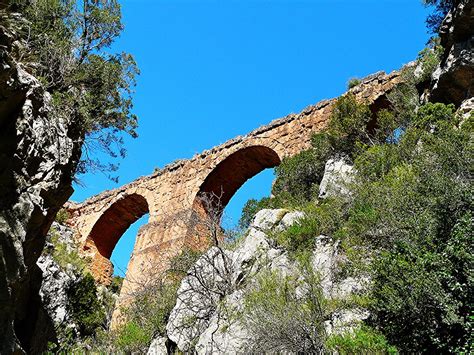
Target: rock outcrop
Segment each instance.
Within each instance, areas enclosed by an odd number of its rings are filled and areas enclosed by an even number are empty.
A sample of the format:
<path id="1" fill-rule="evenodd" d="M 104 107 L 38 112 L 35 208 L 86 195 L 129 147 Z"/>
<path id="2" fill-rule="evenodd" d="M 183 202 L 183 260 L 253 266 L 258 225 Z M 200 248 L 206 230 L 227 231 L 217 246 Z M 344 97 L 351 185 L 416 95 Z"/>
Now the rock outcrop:
<path id="1" fill-rule="evenodd" d="M 31 350 L 31 336 L 35 329 L 41 302 L 38 291 L 41 284 L 41 272 L 36 263 L 44 246 L 45 236 L 58 210 L 66 201 L 72 193 L 72 178 L 80 153 L 79 133 L 73 122 L 58 118 L 53 119 L 50 114 L 50 95 L 44 89 L 39 81 L 29 73 L 24 65 L 17 60 L 18 49 L 22 46 L 15 26 L 9 27 L 9 20 L 5 14 L 0 14 L 0 103 L 0 196 L 0 353 L 5 354 L 16 351 Z M 20 17 L 11 14 L 7 16 Z"/>
<path id="2" fill-rule="evenodd" d="M 441 63 L 432 75 L 432 84 L 430 96 L 430 101 L 449 103 L 454 103 L 457 107 L 466 99 L 474 96 L 474 5 L 474 0 L 460 0 L 455 8 L 448 13 L 441 26 L 439 35 L 441 40 L 441 44 L 445 50 Z"/>
<path id="3" fill-rule="evenodd" d="M 229 314 L 235 314 L 242 310 L 245 295 L 260 273 L 271 270 L 286 275 L 299 275 L 295 262 L 291 260 L 286 250 L 278 246 L 269 236 L 270 231 L 282 231 L 303 217 L 302 212 L 289 212 L 283 209 L 278 210 L 263 210 L 258 212 L 247 234 L 235 250 L 226 250 L 214 247 L 204 254 L 188 272 L 188 276 L 184 278 L 178 292 L 177 302 L 172 312 L 166 329 L 169 339 L 176 344 L 179 350 L 186 352 L 195 350 L 199 354 L 224 353 L 241 353 L 246 351 L 253 339 L 241 320 L 232 318 Z M 321 285 L 325 298 L 341 298 L 363 291 L 367 285 L 368 280 L 349 278 L 336 281 L 336 274 L 341 258 L 338 245 L 330 237 L 320 236 L 315 239 L 312 257 L 313 268 L 321 275 Z M 349 309 L 335 313 L 324 325 L 328 334 L 346 331 L 368 316 L 366 311 Z"/>
<path id="4" fill-rule="evenodd" d="M 345 195 L 349 193 L 348 184 L 352 183 L 353 173 L 353 167 L 346 163 L 344 159 L 331 159 L 326 162 L 324 174 L 320 184 L 318 197 L 323 199 L 329 197 L 342 194 Z"/>

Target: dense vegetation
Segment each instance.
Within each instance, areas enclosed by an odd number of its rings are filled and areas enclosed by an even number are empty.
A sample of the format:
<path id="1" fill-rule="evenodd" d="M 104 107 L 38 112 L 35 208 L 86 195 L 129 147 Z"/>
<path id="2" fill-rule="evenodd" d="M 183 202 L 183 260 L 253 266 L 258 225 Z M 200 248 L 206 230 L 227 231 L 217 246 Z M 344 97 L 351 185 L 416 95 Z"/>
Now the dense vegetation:
<path id="1" fill-rule="evenodd" d="M 472 317 L 471 313 L 473 256 L 472 238 L 473 232 L 472 200 L 473 132 L 474 117 L 463 118 L 457 115 L 452 105 L 420 102 L 417 87 L 436 65 L 436 50 L 422 51 L 418 62 L 423 69 L 418 78 L 410 67 L 404 69 L 405 82 L 397 87 L 389 96 L 391 108 L 377 112 L 377 126 L 369 125 L 374 116 L 365 104 L 357 102 L 350 93 L 342 97 L 336 102 L 328 130 L 315 136 L 312 149 L 284 161 L 276 170 L 277 177 L 273 191 L 275 197 L 249 201 L 244 209 L 241 224 L 246 226 L 258 209 L 273 207 L 295 208 L 304 210 L 306 215 L 299 223 L 276 235 L 274 239 L 297 257 L 311 249 L 316 237 L 323 234 L 338 240 L 348 258 L 342 273 L 354 275 L 370 275 L 372 285 L 366 304 L 372 315 L 360 331 L 348 337 L 332 337 L 326 345 L 331 348 L 344 349 L 357 343 L 370 332 L 380 345 L 386 342 L 378 337 L 383 336 L 401 352 L 443 352 L 468 351 L 471 345 Z M 351 193 L 322 200 L 317 199 L 318 184 L 324 171 L 324 163 L 329 158 L 341 158 L 355 166 L 354 181 L 348 187 Z M 274 297 L 267 293 L 267 300 Z"/>

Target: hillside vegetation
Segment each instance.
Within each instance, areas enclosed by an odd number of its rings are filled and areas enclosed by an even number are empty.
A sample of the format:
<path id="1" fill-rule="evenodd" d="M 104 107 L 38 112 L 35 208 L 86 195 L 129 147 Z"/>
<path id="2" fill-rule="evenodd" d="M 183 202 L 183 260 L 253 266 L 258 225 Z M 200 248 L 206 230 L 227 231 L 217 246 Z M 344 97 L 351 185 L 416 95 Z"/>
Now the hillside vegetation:
<path id="1" fill-rule="evenodd" d="M 370 130 L 371 112 L 364 103 L 358 103 L 350 93 L 337 100 L 327 131 L 314 136 L 312 149 L 285 160 L 276 170 L 276 180 L 273 190 L 274 197 L 249 201 L 244 209 L 240 224 L 246 226 L 258 210 L 265 208 L 290 208 L 305 211 L 305 217 L 295 225 L 276 237 L 278 242 L 297 256 L 310 250 L 316 236 L 328 235 L 339 242 L 348 258 L 343 272 L 355 275 L 368 274 L 373 282 L 365 302 L 372 315 L 366 322 L 367 326 L 382 333 L 401 352 L 466 352 L 472 345 L 472 316 L 471 311 L 473 256 L 472 174 L 473 160 L 473 114 L 466 118 L 456 114 L 454 106 L 437 103 L 420 103 L 416 86 L 420 80 L 413 80 L 415 67 L 406 67 L 403 74 L 407 80 L 390 95 L 391 108 L 377 112 L 377 125 Z M 342 159 L 355 167 L 353 181 L 346 187 L 351 193 L 318 200 L 319 183 L 324 172 L 324 163 L 330 158 Z M 436 54 L 432 51 L 424 51 L 417 65 L 427 66 Z M 333 339 L 343 349 L 349 343 L 355 345 L 357 340 Z M 364 336 L 356 332 L 353 337 Z"/>

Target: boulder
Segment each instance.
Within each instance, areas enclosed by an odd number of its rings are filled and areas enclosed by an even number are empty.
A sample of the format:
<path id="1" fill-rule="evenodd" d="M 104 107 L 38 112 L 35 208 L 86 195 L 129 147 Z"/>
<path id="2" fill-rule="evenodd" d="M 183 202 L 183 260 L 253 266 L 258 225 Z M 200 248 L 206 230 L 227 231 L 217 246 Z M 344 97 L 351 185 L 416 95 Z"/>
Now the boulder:
<path id="1" fill-rule="evenodd" d="M 463 121 L 470 117 L 470 116 L 474 111 L 474 97 L 471 97 L 471 98 L 464 100 L 461 104 L 458 110 L 457 111 L 459 115 L 460 113 L 461 119 Z"/>
<path id="2" fill-rule="evenodd" d="M 344 159 L 331 159 L 326 162 L 324 174 L 320 184 L 319 193 L 318 197 L 323 199 L 328 197 L 343 194 L 341 195 L 346 195 L 350 193 L 347 186 L 352 181 L 353 177 L 353 167 L 346 163 Z"/>
<path id="3" fill-rule="evenodd" d="M 160 336 L 160 337 L 155 338 L 152 342 L 148 350 L 147 355 L 166 355 L 168 354 L 167 343 L 168 339 Z"/>

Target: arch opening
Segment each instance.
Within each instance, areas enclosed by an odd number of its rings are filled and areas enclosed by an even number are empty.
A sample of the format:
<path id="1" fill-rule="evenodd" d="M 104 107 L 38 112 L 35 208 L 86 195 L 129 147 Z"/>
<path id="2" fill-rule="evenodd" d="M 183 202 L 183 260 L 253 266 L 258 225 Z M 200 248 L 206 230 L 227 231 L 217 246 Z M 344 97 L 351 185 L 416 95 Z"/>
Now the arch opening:
<path id="1" fill-rule="evenodd" d="M 92 257 L 91 272 L 98 281 L 105 284 L 109 283 L 113 272 L 113 266 L 110 260 L 112 253 L 120 239 L 130 226 L 143 216 L 149 213 L 149 207 L 147 201 L 143 196 L 136 194 L 131 194 L 123 197 L 114 203 L 102 214 L 93 227 L 89 235 L 83 248 L 86 254 Z"/>
<path id="2" fill-rule="evenodd" d="M 281 161 L 279 156 L 273 149 L 263 146 L 250 146 L 242 149 L 230 155 L 217 165 L 204 181 L 196 197 L 194 205 L 198 209 L 202 207 L 199 202 L 203 195 L 213 195 L 219 197 L 219 213 L 222 213 L 224 209 L 237 191 L 245 182 L 266 169 L 275 167 L 279 165 Z"/>

